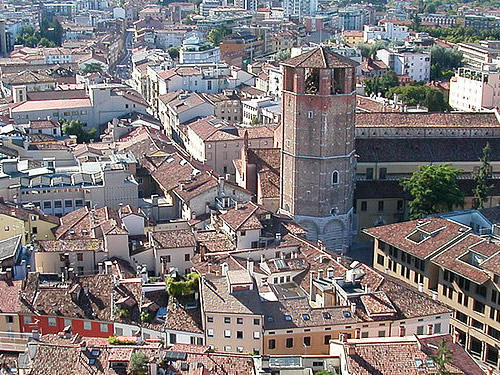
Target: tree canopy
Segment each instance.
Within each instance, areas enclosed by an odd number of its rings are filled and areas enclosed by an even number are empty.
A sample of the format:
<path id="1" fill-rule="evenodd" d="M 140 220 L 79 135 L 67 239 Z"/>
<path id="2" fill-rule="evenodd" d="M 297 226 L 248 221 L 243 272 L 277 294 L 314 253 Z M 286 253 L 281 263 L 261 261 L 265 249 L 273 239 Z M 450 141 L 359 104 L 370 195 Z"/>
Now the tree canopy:
<path id="1" fill-rule="evenodd" d="M 93 63 L 88 63 L 84 65 L 81 71 L 83 74 L 92 73 L 102 73 L 103 69 L 102 64 L 101 64 L 97 62 L 91 62 Z"/>
<path id="2" fill-rule="evenodd" d="M 372 94 L 372 93 L 376 94 L 380 93 L 384 96 L 386 96 L 388 90 L 394 87 L 400 86 L 397 75 L 394 71 L 389 71 L 383 75 L 374 77 L 369 79 L 365 81 L 365 90 L 367 94 Z"/>
<path id="3" fill-rule="evenodd" d="M 224 37 L 229 34 L 229 30 L 224 26 L 223 25 L 211 30 L 208 34 L 207 39 L 208 41 L 216 46 L 218 46 Z"/>
<path id="4" fill-rule="evenodd" d="M 136 375 L 146 375 L 147 373 L 147 369 L 148 357 L 143 351 L 139 350 L 132 352 L 130 359 L 130 367 L 129 367 L 131 372 Z"/>
<path id="5" fill-rule="evenodd" d="M 38 46 L 45 47 L 52 47 L 61 45 L 63 37 L 63 29 L 58 20 L 51 22 L 44 18 L 39 25 L 38 30 L 36 30 L 34 26 L 30 25 L 23 26 L 15 40 L 15 44 L 21 44 L 28 47 L 34 47 Z"/>
<path id="6" fill-rule="evenodd" d="M 178 298 L 184 296 L 188 296 L 194 294 L 197 289 L 200 275 L 198 273 L 192 272 L 185 277 L 178 275 L 175 277 L 170 276 L 166 281 L 166 290 L 169 295 L 173 297 Z"/>
<path id="7" fill-rule="evenodd" d="M 462 65 L 463 55 L 461 52 L 454 48 L 447 48 L 440 46 L 434 46 L 430 49 L 431 55 L 431 80 L 446 79 L 452 78 L 449 76 L 453 76 L 453 70 L 461 66 Z"/>
<path id="8" fill-rule="evenodd" d="M 439 375 L 452 375 L 452 372 L 447 371 L 447 364 L 451 362 L 452 358 L 453 351 L 448 348 L 446 340 L 442 340 L 438 345 L 437 354 L 428 356 L 435 362 Z"/>
<path id="9" fill-rule="evenodd" d="M 426 86 L 411 85 L 407 86 L 395 87 L 389 89 L 385 97 L 392 98 L 396 94 L 403 103 L 410 106 L 420 105 L 426 107 L 431 112 L 442 112 L 450 109 L 450 108 L 442 92 L 436 89 Z"/>
<path id="10" fill-rule="evenodd" d="M 96 140 L 97 136 L 97 132 L 96 129 L 90 129 L 88 132 L 84 130 L 84 124 L 79 120 L 73 120 L 69 121 L 65 119 L 60 119 L 59 122 L 61 126 L 63 134 L 67 136 L 70 135 L 76 135 L 78 143 L 86 143 L 92 140 Z"/>
<path id="11" fill-rule="evenodd" d="M 448 164 L 442 164 L 440 165 L 424 165 L 420 166 L 419 170 L 413 173 L 411 177 L 403 179 L 401 183 L 403 190 L 410 193 L 411 199 L 409 205 L 411 219 L 417 219 L 423 216 L 446 211 L 450 211 L 456 206 L 464 206 L 464 195 L 460 190 L 458 186 L 458 177 L 462 174 L 460 170 L 453 168 Z"/>
<path id="12" fill-rule="evenodd" d="M 367 58 L 375 56 L 378 50 L 382 49 L 387 47 L 388 43 L 380 41 L 373 44 L 358 44 L 357 46 L 360 51 L 361 55 L 365 58 Z"/>

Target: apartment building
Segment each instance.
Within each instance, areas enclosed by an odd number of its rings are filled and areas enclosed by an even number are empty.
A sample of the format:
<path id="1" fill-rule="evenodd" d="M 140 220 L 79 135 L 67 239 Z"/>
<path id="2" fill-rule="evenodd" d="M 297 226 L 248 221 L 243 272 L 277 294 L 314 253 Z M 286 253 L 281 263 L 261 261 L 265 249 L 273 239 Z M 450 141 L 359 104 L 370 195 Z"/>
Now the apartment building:
<path id="1" fill-rule="evenodd" d="M 249 128 L 231 125 L 225 121 L 220 120 L 213 116 L 209 116 L 185 125 L 183 131 L 185 139 L 184 142 L 186 149 L 192 157 L 206 164 L 222 175 L 230 174 L 234 175 L 235 171 L 233 163 L 233 159 L 237 158 L 240 154 L 241 150 L 244 146 L 245 139 L 252 147 L 261 148 L 269 148 L 273 146 L 274 128 L 266 126 L 247 127 Z"/>
<path id="2" fill-rule="evenodd" d="M 500 41 L 482 41 L 479 43 L 457 43 L 457 48 L 463 55 L 463 61 L 465 66 L 481 70 L 487 68 L 489 65 L 494 64 L 494 60 L 498 59 L 500 55 Z"/>
<path id="3" fill-rule="evenodd" d="M 182 46 L 179 52 L 179 63 L 182 64 L 214 63 L 218 63 L 220 60 L 220 48 L 216 47 L 211 44 L 206 42 L 202 42 L 199 37 L 195 35 L 187 38 L 183 40 Z"/>
<path id="4" fill-rule="evenodd" d="M 500 268 L 500 245 L 491 239 L 479 236 L 473 233 L 470 227 L 448 219 L 435 217 L 366 229 L 364 232 L 374 239 L 374 268 L 384 272 L 407 283 L 432 296 L 433 299 L 441 301 L 455 311 L 451 320 L 452 331 L 458 338 L 458 342 L 474 356 L 496 369 L 500 368 L 498 347 L 500 338 L 499 324 L 500 320 Z"/>
<path id="5" fill-rule="evenodd" d="M 430 75 L 431 57 L 429 52 L 417 52 L 407 49 L 402 49 L 392 50 L 382 49 L 377 52 L 377 58 L 385 63 L 388 67 L 399 75 L 406 75 L 415 81 L 424 81 L 426 82 L 430 80 Z"/>
<path id="6" fill-rule="evenodd" d="M 496 71 L 481 70 L 466 68 L 459 68 L 455 74 L 450 80 L 449 104 L 455 109 L 461 111 L 473 111 L 490 110 L 500 106 L 500 72 Z"/>
<path id="7" fill-rule="evenodd" d="M 448 332 L 451 310 L 416 289 L 410 289 L 363 264 L 348 262 L 341 257 L 334 259 L 317 245 L 286 232 L 281 239 L 264 248 L 221 252 L 220 246 L 213 254 L 210 246 L 193 260 L 194 268 L 204 275 L 200 287 L 203 326 L 208 345 L 230 351 L 239 352 L 247 350 L 270 355 L 324 355 L 329 353 L 330 340 L 339 338 L 341 334 L 358 338 L 401 336 Z"/>
<path id="8" fill-rule="evenodd" d="M 398 25 L 388 21 L 380 22 L 378 26 L 364 25 L 363 30 L 363 40 L 365 43 L 372 40 L 379 40 L 402 41 L 404 40 L 410 35 L 407 26 Z"/>

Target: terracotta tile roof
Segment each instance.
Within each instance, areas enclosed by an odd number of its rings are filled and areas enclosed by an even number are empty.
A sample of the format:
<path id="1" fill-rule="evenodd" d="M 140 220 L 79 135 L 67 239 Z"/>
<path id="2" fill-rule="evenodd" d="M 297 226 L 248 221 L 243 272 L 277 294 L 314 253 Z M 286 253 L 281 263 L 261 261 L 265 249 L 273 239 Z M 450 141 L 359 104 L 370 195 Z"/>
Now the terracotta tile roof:
<path id="1" fill-rule="evenodd" d="M 339 68 L 354 67 L 358 65 L 356 62 L 333 52 L 326 47 L 319 47 L 315 49 L 284 61 L 282 64 L 286 66 L 305 68 Z"/>
<path id="2" fill-rule="evenodd" d="M 168 231 L 151 232 L 151 238 L 152 236 L 154 246 L 161 249 L 174 248 L 195 247 L 196 245 L 195 236 L 191 230 L 166 230 Z"/>
<path id="3" fill-rule="evenodd" d="M 40 240 L 35 243 L 35 247 L 36 251 L 47 252 L 67 252 L 96 251 L 94 252 L 104 251 L 104 241 L 100 239 L 87 239 L 81 238 L 79 239 L 73 239 L 65 240 L 67 239 L 53 240 Z"/>
<path id="4" fill-rule="evenodd" d="M 170 298 L 168 304 L 168 311 L 165 324 L 165 329 L 181 331 L 195 333 L 203 333 L 200 305 L 193 309 L 187 309 L 181 304 L 175 302 L 173 298 Z"/>
<path id="5" fill-rule="evenodd" d="M 22 284 L 22 280 L 17 280 L 15 281 L 11 280 L 7 281 L 1 280 L 0 283 L 0 294 L 2 297 L 0 300 L 0 312 L 4 313 L 11 312 L 20 312 L 20 307 L 19 294 L 21 290 Z"/>
<path id="6" fill-rule="evenodd" d="M 34 120 L 29 122 L 29 127 L 32 129 L 39 129 L 56 128 L 60 128 L 60 124 L 57 121 L 53 120 Z"/>
<path id="7" fill-rule="evenodd" d="M 19 105 L 12 109 L 12 113 L 27 112 L 31 111 L 48 110 L 59 110 L 77 108 L 91 108 L 92 106 L 90 99 L 84 98 L 86 99 L 59 99 L 47 100 L 27 101 L 23 102 Z"/>
<path id="8" fill-rule="evenodd" d="M 225 312 L 239 314 L 254 314 L 259 315 L 261 312 L 261 306 L 260 299 L 256 286 L 253 290 L 243 291 L 233 294 L 229 292 L 228 283 L 226 277 L 215 277 L 211 275 L 208 275 L 201 280 L 201 292 L 203 300 L 203 308 L 205 313 L 218 312 Z"/>
<path id="9" fill-rule="evenodd" d="M 257 205 L 252 202 L 248 202 L 246 203 L 239 203 L 234 207 L 219 215 L 219 218 L 227 224 L 233 231 L 244 230 L 249 230 L 262 229 L 263 227 L 256 215 L 261 208 Z"/>
<path id="10" fill-rule="evenodd" d="M 452 337 L 447 334 L 443 335 L 421 336 L 417 338 L 422 346 L 421 350 L 428 355 L 436 355 L 438 346 L 443 340 L 447 343 L 447 348 L 452 351 L 450 364 L 467 375 L 484 375 L 484 371 L 480 368 L 474 359 L 465 351 L 463 347 L 456 343 L 454 343 Z"/>
<path id="11" fill-rule="evenodd" d="M 196 238 L 199 246 L 204 246 L 206 252 L 218 252 L 234 250 L 235 246 L 232 241 L 228 238 L 226 234 L 216 231 L 196 231 Z"/>
<path id="12" fill-rule="evenodd" d="M 196 67 L 186 66 L 180 66 L 168 70 L 159 72 L 158 75 L 160 78 L 164 80 L 168 80 L 173 77 L 177 75 L 182 77 L 184 76 L 188 76 L 201 75 L 201 69 Z"/>
<path id="13" fill-rule="evenodd" d="M 500 245 L 488 242 L 489 241 L 474 234 L 470 233 L 459 241 L 432 259 L 432 261 L 440 266 L 464 277 L 480 285 L 484 283 L 490 279 L 489 274 L 482 269 L 490 266 L 499 267 L 493 262 L 499 258 L 494 259 L 494 255 L 500 255 Z M 471 257 L 473 253 L 482 257 L 483 261 L 493 256 L 493 258 L 486 262 L 473 265 Z"/>
<path id="14" fill-rule="evenodd" d="M 364 306 L 367 312 L 370 317 L 382 316 L 385 317 L 390 316 L 394 316 L 397 312 L 390 300 L 384 292 L 376 292 L 371 294 L 361 295 L 360 299 Z"/>
<path id="15" fill-rule="evenodd" d="M 381 102 L 371 98 L 367 97 L 360 96 L 358 95 L 356 99 L 356 109 L 358 113 L 363 112 L 400 112 L 400 109 L 389 106 Z"/>
<path id="16" fill-rule="evenodd" d="M 447 113 L 408 113 L 361 113 L 356 115 L 356 128 L 371 127 L 424 127 L 428 128 L 432 127 L 443 128 L 441 127 L 454 128 L 487 127 L 499 128 L 499 121 L 494 113 L 467 113 L 463 112 Z"/>
<path id="17" fill-rule="evenodd" d="M 448 220 L 440 218 L 427 218 L 425 219 L 393 224 L 366 229 L 363 231 L 367 234 L 397 248 L 422 259 L 426 258 L 438 250 L 451 243 L 461 237 L 471 229 L 467 226 Z"/>
<path id="18" fill-rule="evenodd" d="M 118 211 L 111 208 L 107 207 L 96 208 L 92 210 L 84 207 L 67 214 L 61 218 L 61 225 L 55 231 L 56 239 L 93 238 L 100 238 L 101 233 L 105 235 L 110 234 L 125 234 L 129 233 L 124 228 Z M 100 232 L 95 230 L 100 227 Z"/>
<path id="19" fill-rule="evenodd" d="M 279 197 L 280 191 L 280 178 L 281 156 L 281 149 L 273 148 L 271 149 L 248 149 L 247 158 L 249 164 L 255 164 L 258 177 L 258 181 L 260 185 L 259 194 L 263 198 Z"/>
<path id="20" fill-rule="evenodd" d="M 345 346 L 346 350 L 347 367 L 350 373 L 354 373 L 358 375 L 368 375 L 372 374 L 389 375 L 395 374 L 402 375 L 413 375 L 436 374 L 435 364 L 431 369 L 427 367 L 426 360 L 428 357 L 419 347 L 418 342 L 414 339 L 399 338 L 399 341 L 391 340 L 356 340 L 349 340 Z M 419 369 L 417 363 L 422 365 Z M 460 370 L 457 374 L 463 374 Z"/>
<path id="21" fill-rule="evenodd" d="M 179 97 L 169 102 L 167 105 L 172 111 L 178 114 L 199 106 L 205 104 L 205 103 L 210 104 L 207 100 L 198 93 L 194 92 L 195 93 L 189 93 L 187 97 L 183 98 Z"/>
<path id="22" fill-rule="evenodd" d="M 21 206 L 11 202 L 7 202 L 3 201 L 3 198 L 0 198 L 0 215 L 3 214 L 9 216 L 15 217 L 21 219 L 26 222 L 30 219 L 30 215 L 34 215 L 34 214 L 39 216 L 38 220 L 46 221 L 55 225 L 60 225 L 60 219 L 56 216 L 44 214 L 42 211 L 37 208 L 31 209 L 25 208 Z"/>

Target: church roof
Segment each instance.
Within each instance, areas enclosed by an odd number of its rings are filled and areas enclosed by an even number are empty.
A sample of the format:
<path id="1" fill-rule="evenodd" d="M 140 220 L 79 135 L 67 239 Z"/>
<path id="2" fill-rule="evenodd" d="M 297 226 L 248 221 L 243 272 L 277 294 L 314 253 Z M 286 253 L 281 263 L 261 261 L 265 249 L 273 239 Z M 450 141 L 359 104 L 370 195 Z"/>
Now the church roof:
<path id="1" fill-rule="evenodd" d="M 315 49 L 292 58 L 285 60 L 282 64 L 287 66 L 305 68 L 339 68 L 356 67 L 358 63 L 350 59 L 333 52 L 326 47 L 322 46 Z"/>

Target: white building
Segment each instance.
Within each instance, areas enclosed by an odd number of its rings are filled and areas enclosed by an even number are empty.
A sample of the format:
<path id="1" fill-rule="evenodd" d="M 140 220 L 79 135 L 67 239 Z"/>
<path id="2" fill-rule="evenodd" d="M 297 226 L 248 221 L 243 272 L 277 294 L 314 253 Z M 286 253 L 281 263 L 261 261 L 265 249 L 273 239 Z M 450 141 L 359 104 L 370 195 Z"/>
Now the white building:
<path id="1" fill-rule="evenodd" d="M 415 81 L 423 81 L 428 82 L 430 78 L 431 56 L 430 52 L 417 52 L 410 50 L 393 51 L 385 49 L 377 50 L 377 58 L 385 63 L 388 67 L 399 75 L 406 75 Z"/>
<path id="2" fill-rule="evenodd" d="M 364 25 L 363 35 L 363 39 L 365 43 L 372 40 L 383 40 L 398 41 L 403 40 L 409 36 L 408 26 L 396 25 L 391 22 L 382 22 L 377 26 Z"/>
<path id="3" fill-rule="evenodd" d="M 455 75 L 450 81 L 449 103 L 454 109 L 462 111 L 478 111 L 492 109 L 500 106 L 500 72 L 494 71 L 495 72 L 465 68 L 459 68 Z"/>
<path id="4" fill-rule="evenodd" d="M 198 36 L 194 36 L 187 38 L 183 41 L 182 46 L 179 52 L 179 60 L 180 64 L 187 64 L 210 63 L 216 63 L 220 61 L 220 51 L 219 47 L 215 47 L 211 44 L 202 42 Z"/>
<path id="5" fill-rule="evenodd" d="M 292 16 L 296 16 L 300 17 L 314 15 L 317 11 L 317 4 L 318 6 L 317 0 L 284 0 L 283 3 L 284 16 L 287 17 Z"/>

